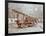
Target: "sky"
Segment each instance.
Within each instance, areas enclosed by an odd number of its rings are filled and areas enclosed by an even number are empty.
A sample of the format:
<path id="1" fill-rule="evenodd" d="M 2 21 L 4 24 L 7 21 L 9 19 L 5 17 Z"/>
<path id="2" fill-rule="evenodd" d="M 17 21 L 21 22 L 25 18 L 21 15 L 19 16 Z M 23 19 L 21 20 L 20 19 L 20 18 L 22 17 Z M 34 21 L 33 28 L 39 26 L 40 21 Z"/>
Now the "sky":
<path id="1" fill-rule="evenodd" d="M 26 14 L 30 16 L 42 17 L 43 17 L 43 5 L 41 4 L 28 4 L 16 3 L 8 3 L 8 8 L 10 9 L 14 9 L 21 12 Z"/>

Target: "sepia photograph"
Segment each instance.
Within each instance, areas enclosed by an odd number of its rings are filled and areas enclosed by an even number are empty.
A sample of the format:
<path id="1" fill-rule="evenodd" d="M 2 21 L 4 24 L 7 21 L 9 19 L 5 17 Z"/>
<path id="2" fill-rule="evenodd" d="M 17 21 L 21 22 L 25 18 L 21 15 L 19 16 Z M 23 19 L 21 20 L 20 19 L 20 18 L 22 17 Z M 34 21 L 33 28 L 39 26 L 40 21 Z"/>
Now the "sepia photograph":
<path id="1" fill-rule="evenodd" d="M 41 4 L 33 4 L 21 3 L 8 3 L 8 33 L 22 33 L 35 32 L 43 32 L 43 5 Z"/>

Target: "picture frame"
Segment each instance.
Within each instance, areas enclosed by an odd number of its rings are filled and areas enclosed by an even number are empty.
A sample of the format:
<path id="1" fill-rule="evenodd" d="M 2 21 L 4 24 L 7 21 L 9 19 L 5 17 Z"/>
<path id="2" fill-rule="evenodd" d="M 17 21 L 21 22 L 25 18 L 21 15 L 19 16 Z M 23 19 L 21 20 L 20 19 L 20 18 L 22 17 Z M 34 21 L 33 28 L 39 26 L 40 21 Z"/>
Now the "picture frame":
<path id="1" fill-rule="evenodd" d="M 45 33 L 45 3 L 43 2 L 34 2 L 22 1 L 9 1 L 5 0 L 5 35 L 19 35 L 30 34 L 36 34 Z M 33 32 L 21 33 L 8 33 L 8 3 L 19 3 L 30 4 L 36 4 L 40 5 L 38 4 L 43 5 L 43 31 L 41 32 Z"/>

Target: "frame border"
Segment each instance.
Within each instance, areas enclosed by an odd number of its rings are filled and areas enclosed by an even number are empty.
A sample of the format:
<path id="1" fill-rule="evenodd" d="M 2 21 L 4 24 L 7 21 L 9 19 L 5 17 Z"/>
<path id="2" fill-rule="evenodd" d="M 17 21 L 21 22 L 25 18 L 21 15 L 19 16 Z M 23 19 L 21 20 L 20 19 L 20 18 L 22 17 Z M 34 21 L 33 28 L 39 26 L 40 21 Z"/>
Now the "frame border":
<path id="1" fill-rule="evenodd" d="M 21 1 L 9 1 L 5 0 L 5 35 L 19 35 L 30 34 L 36 34 L 45 33 L 45 3 L 43 2 L 33 2 Z M 43 28 L 43 32 L 33 32 L 21 33 L 16 33 L 8 34 L 8 3 L 22 3 L 33 4 L 42 4 L 43 6 L 43 25 L 44 23 Z"/>

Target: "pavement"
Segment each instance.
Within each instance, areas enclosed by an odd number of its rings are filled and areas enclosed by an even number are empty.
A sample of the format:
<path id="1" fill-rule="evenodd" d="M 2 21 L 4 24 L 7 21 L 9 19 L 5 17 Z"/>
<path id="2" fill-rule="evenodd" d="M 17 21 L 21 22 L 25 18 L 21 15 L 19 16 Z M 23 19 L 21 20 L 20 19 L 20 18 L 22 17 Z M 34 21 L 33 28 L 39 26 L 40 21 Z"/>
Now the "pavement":
<path id="1" fill-rule="evenodd" d="M 13 24 L 9 24 L 8 31 L 8 33 L 21 33 L 32 32 L 38 32 L 43 31 L 43 23 L 37 23 L 39 24 L 35 24 L 34 26 L 26 28 L 18 28 L 14 27 L 17 25 Z"/>

